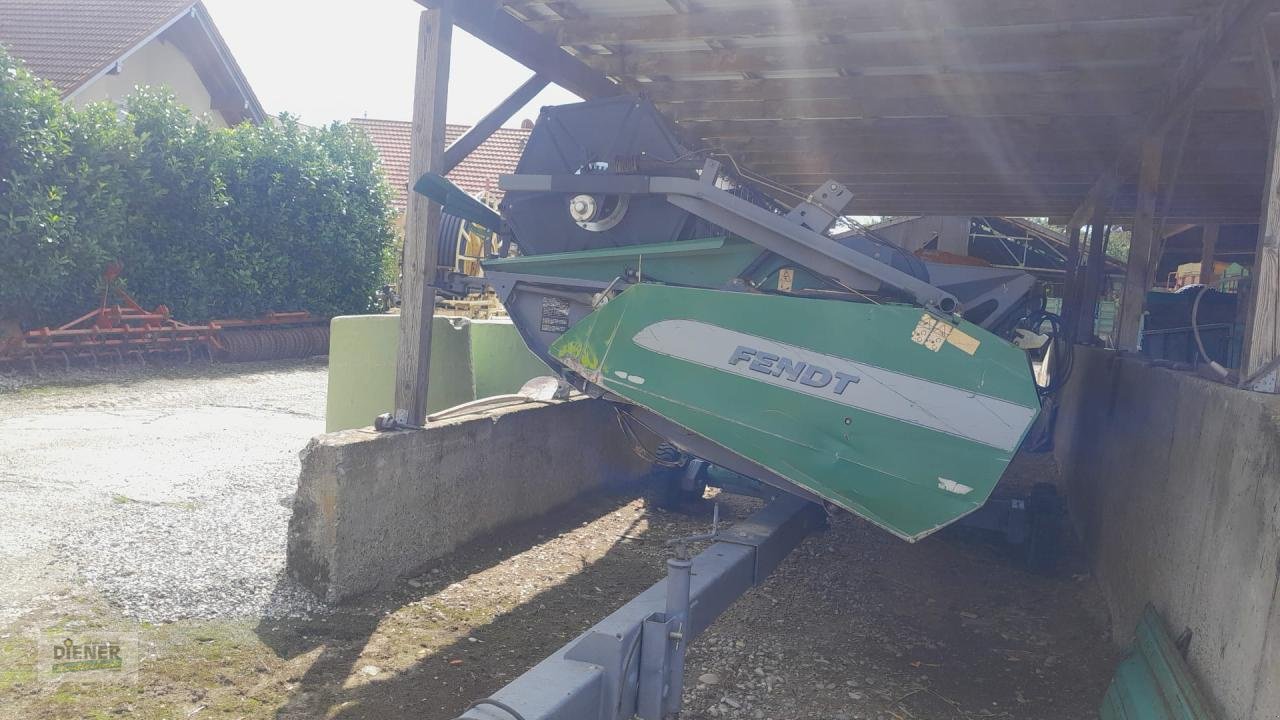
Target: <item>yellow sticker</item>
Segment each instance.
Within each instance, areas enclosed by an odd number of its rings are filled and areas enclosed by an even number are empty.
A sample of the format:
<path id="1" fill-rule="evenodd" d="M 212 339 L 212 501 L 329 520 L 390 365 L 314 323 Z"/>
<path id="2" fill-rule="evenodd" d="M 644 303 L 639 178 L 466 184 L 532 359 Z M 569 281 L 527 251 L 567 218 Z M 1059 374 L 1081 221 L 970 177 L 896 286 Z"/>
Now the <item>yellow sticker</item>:
<path id="1" fill-rule="evenodd" d="M 939 321 L 924 343 L 925 347 L 934 352 L 938 352 L 953 330 L 953 326 L 944 321 Z"/>
<path id="2" fill-rule="evenodd" d="M 914 343 L 923 345 L 936 325 L 937 323 L 936 319 L 930 315 L 926 313 L 921 318 L 913 332 L 911 338 Z"/>
<path id="3" fill-rule="evenodd" d="M 940 321 L 927 313 L 924 313 L 912 334 L 912 341 L 925 347 L 934 352 L 938 352 L 953 330 L 952 326 L 944 321 Z"/>
<path id="4" fill-rule="evenodd" d="M 778 282 L 778 290 L 784 292 L 789 292 L 792 290 L 794 278 L 794 269 L 790 268 L 784 268 L 779 271 Z"/>
<path id="5" fill-rule="evenodd" d="M 980 341 L 974 337 L 964 332 L 958 328 L 954 328 L 947 338 L 947 342 L 964 352 L 970 355 L 974 355 L 980 345 Z"/>

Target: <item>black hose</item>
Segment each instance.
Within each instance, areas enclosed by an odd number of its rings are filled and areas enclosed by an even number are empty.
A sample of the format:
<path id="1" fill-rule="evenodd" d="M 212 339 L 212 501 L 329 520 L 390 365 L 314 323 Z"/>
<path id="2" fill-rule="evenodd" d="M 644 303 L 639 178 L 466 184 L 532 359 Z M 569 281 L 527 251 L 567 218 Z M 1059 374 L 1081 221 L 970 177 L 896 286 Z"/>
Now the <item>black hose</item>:
<path id="1" fill-rule="evenodd" d="M 1042 333 L 1049 337 L 1049 344 L 1055 365 L 1051 372 L 1048 384 L 1043 387 L 1037 387 L 1038 394 L 1042 397 L 1053 395 L 1063 388 L 1071 375 L 1074 357 L 1074 344 L 1061 338 L 1062 330 L 1062 319 L 1060 315 L 1046 310 L 1042 308 L 1029 313 L 1025 319 L 1025 327 L 1034 332 L 1039 333 L 1046 322 L 1051 327 L 1048 333 Z"/>

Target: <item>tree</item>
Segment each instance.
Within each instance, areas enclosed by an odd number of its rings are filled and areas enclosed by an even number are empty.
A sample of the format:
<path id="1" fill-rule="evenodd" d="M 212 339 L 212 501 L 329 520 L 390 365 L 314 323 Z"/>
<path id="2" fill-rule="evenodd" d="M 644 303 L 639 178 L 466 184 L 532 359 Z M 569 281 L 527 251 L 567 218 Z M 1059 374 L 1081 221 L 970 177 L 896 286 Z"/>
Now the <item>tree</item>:
<path id="1" fill-rule="evenodd" d="M 107 103 L 76 109 L 63 105 L 56 91 L 27 72 L 0 48 L 0 318 L 17 318 L 26 325 L 59 324 L 83 312 L 93 303 L 99 274 L 110 261 L 122 260 L 127 286 L 143 305 L 167 304 L 176 317 L 188 321 L 251 316 L 269 310 L 309 310 L 323 316 L 372 310 L 383 273 L 382 264 L 395 235 L 389 190 L 379 170 L 376 152 L 364 134 L 340 123 L 313 130 L 284 115 L 272 123 L 218 129 L 196 119 L 165 89 L 141 89 L 126 102 L 124 112 Z"/>

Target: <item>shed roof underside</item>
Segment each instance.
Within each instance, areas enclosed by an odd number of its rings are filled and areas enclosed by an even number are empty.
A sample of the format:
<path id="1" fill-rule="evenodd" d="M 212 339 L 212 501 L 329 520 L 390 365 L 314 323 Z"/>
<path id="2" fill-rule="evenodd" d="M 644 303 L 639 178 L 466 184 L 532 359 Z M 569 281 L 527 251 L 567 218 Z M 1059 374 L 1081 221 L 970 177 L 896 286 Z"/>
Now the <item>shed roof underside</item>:
<path id="1" fill-rule="evenodd" d="M 645 93 L 694 140 L 730 153 L 736 162 L 795 190 L 807 191 L 829 176 L 852 187 L 855 214 L 954 214 L 1066 217 L 1078 209 L 1092 186 L 1126 152 L 1136 157 L 1136 141 L 1177 80 L 1176 73 L 1226 7 L 1248 4 L 1246 0 L 706 0 L 505 0 L 498 9 L 629 92 Z M 1235 38 L 1228 56 L 1207 76 L 1193 102 L 1190 122 L 1174 124 L 1167 136 L 1163 190 L 1168 199 L 1167 221 L 1257 221 L 1269 146 L 1256 37 Z M 533 52 L 512 51 L 511 33 L 494 32 L 480 13 L 458 9 L 458 24 L 560 82 L 562 78 Z M 1136 194 L 1131 166 L 1113 205 L 1112 218 L 1132 214 Z M 1280 17 L 1269 16 L 1263 25 L 1272 47 L 1280 47 Z"/>

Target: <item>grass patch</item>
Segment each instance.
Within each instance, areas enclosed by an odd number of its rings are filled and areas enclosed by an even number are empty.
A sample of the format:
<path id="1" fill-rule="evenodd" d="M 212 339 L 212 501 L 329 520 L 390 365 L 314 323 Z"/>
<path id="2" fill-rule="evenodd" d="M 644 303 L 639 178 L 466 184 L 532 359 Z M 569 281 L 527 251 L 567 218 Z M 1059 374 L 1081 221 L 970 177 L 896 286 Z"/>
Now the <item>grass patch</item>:
<path id="1" fill-rule="evenodd" d="M 167 624 L 135 623 L 124 619 L 102 617 L 87 607 L 82 613 L 60 619 L 54 627 L 75 631 L 94 626 L 138 633 L 140 658 L 137 684 L 69 682 L 55 685 L 42 683 L 36 672 L 37 650 L 31 636 L 16 633 L 0 639 L 0 707 L 26 720 L 61 720 L 65 718 L 184 718 L 197 707 L 204 706 L 198 717 L 267 718 L 287 701 L 290 689 L 284 679 L 291 674 L 282 660 L 254 633 L 254 621 L 183 621 Z"/>

